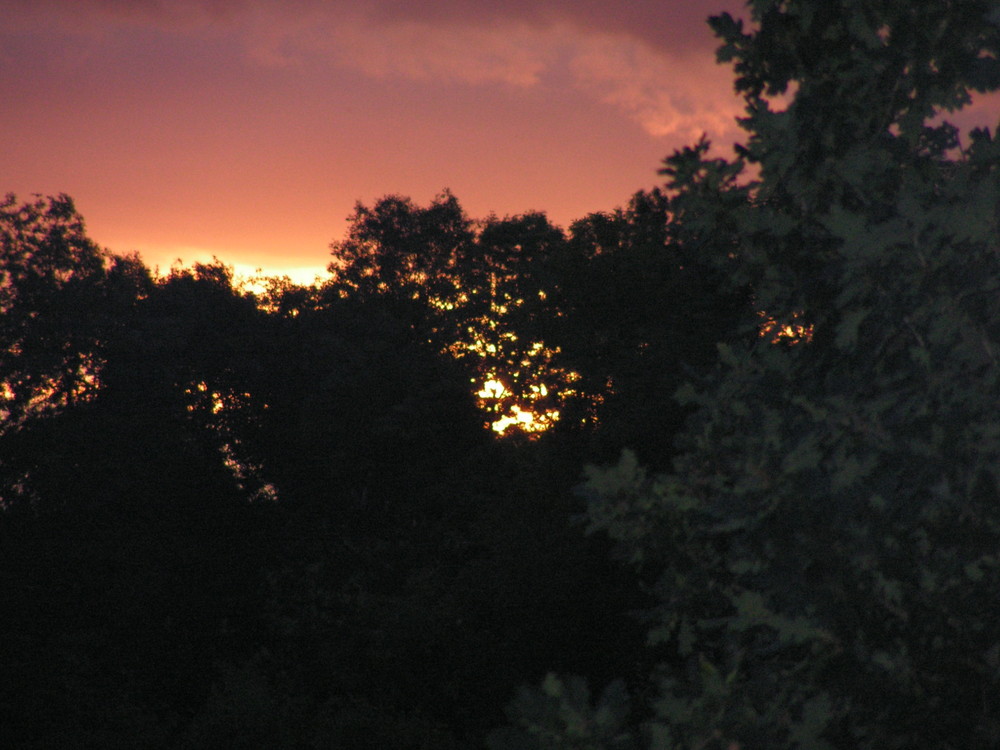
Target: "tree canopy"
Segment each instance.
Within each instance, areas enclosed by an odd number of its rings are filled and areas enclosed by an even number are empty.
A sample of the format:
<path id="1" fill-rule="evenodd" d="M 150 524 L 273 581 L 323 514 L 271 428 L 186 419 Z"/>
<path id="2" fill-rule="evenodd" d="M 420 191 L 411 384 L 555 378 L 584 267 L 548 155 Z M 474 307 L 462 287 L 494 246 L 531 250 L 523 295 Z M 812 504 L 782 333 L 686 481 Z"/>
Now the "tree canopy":
<path id="1" fill-rule="evenodd" d="M 659 270 L 664 292 L 676 268 L 656 224 L 667 216 L 622 214 L 617 231 L 658 238 L 599 248 L 588 237 L 569 236 L 540 213 L 472 220 L 446 192 L 424 207 L 394 195 L 356 209 L 349 235 L 337 244 L 330 279 L 310 288 L 271 278 L 259 294 L 241 290 L 228 267 L 216 261 L 155 276 L 135 257 L 119 258 L 96 246 L 68 197 L 6 199 L 4 214 L 3 412 L 0 416 L 0 598 L 9 605 L 0 621 L 0 723 L 15 747 L 136 745 L 150 747 L 349 745 L 353 747 L 474 747 L 502 720 L 502 706 L 519 685 L 553 667 L 610 678 L 638 647 L 643 628 L 627 615 L 643 597 L 630 573 L 607 559 L 606 543 L 584 537 L 570 519 L 582 507 L 571 491 L 586 456 L 599 457 L 628 430 L 626 410 L 601 412 L 616 388 L 661 409 L 671 394 L 652 387 L 627 360 L 657 342 L 627 314 L 630 298 L 600 302 L 628 345 L 596 355 L 587 327 L 585 296 L 607 270 L 597 257 Z"/>
<path id="2" fill-rule="evenodd" d="M 760 2 L 751 2 L 752 30 L 724 13 L 710 21 L 723 42 L 718 58 L 734 63 L 737 90 L 745 96 L 747 141 L 732 160 L 709 157 L 705 141 L 676 153 L 664 163 L 671 205 L 682 246 L 706 248 L 737 283 L 750 287 L 756 309 L 783 325 L 808 326 L 809 336 L 797 341 L 766 336 L 737 338 L 720 347 L 721 365 L 708 382 L 687 385 L 679 395 L 698 410 L 680 439 L 682 450 L 665 473 L 647 473 L 628 452 L 615 467 L 590 469 L 585 487 L 591 529 L 606 532 L 651 582 L 659 603 L 649 611 L 650 640 L 660 659 L 631 722 L 618 692 L 592 704 L 569 682 L 552 679 L 515 714 L 522 727 L 544 727 L 556 741 L 532 729 L 497 738 L 496 747 L 646 746 L 656 748 L 770 748 L 993 747 L 1000 741 L 995 590 L 1000 579 L 996 409 L 1000 398 L 998 343 L 1000 148 L 987 128 L 964 135 L 937 115 L 968 103 L 972 93 L 1000 89 L 1000 7 L 994 2 Z M 742 323 L 751 332 L 761 324 L 751 309 Z M 771 108 L 780 93 L 791 97 L 785 108 Z"/>

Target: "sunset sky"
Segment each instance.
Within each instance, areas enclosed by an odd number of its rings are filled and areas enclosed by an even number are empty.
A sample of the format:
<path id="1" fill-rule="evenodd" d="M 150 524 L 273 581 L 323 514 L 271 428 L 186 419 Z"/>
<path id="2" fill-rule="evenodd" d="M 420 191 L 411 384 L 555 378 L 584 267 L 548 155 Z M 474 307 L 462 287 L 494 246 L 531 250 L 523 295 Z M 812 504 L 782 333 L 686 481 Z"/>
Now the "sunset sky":
<path id="1" fill-rule="evenodd" d="M 732 90 L 732 72 L 714 61 L 715 41 L 704 19 L 722 10 L 742 15 L 742 0 L 385 0 L 0 0 L 0 194 L 67 193 L 74 198 L 94 240 L 116 252 L 139 251 L 146 263 L 165 269 L 178 257 L 188 263 L 216 256 L 244 271 L 257 267 L 302 278 L 322 271 L 356 201 L 369 203 L 388 193 L 406 194 L 422 205 L 449 187 L 472 217 L 543 209 L 558 224 L 623 204 L 638 189 L 654 187 L 662 158 L 705 133 L 726 152 L 741 135 L 733 119 L 742 109 Z M 982 101 L 969 115 L 978 124 L 995 125 L 1000 107 Z"/>

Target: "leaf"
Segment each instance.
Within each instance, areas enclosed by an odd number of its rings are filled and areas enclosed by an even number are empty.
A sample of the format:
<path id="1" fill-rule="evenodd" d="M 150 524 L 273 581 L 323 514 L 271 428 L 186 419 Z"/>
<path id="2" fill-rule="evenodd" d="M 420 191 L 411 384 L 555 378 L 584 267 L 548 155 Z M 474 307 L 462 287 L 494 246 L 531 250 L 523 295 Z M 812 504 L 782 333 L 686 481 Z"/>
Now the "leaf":
<path id="1" fill-rule="evenodd" d="M 980 566 L 982 562 L 977 560 L 966 564 L 963 569 L 966 577 L 973 582 L 979 582 L 986 576 Z"/>
<path id="2" fill-rule="evenodd" d="M 980 57 L 973 62 L 968 77 L 970 87 L 979 92 L 990 92 L 1000 87 L 1000 61 L 994 58 Z"/>
<path id="3" fill-rule="evenodd" d="M 792 723 L 790 730 L 790 738 L 800 750 L 833 750 L 834 746 L 820 737 L 834 717 L 833 705 L 828 694 L 824 692 L 808 700 L 802 708 L 802 720 Z"/>
<path id="4" fill-rule="evenodd" d="M 589 491 L 598 495 L 609 496 L 614 496 L 624 491 L 634 491 L 643 485 L 646 479 L 646 471 L 639 464 L 636 454 L 628 449 L 623 449 L 619 461 L 614 467 L 606 468 L 588 466 L 584 469 L 587 479 L 584 486 Z"/>
<path id="5" fill-rule="evenodd" d="M 846 350 L 854 347 L 857 342 L 860 324 L 867 318 L 870 312 L 867 308 L 855 308 L 843 314 L 836 330 L 835 344 L 839 349 Z"/>
<path id="6" fill-rule="evenodd" d="M 684 617 L 681 621 L 680 628 L 678 634 L 678 652 L 682 657 L 690 655 L 693 651 L 697 638 L 696 634 L 688 618 Z"/>
<path id="7" fill-rule="evenodd" d="M 818 444 L 820 438 L 814 433 L 809 433 L 786 455 L 782 462 L 782 470 L 787 473 L 794 473 L 814 469 L 819 466 L 821 455 Z"/>

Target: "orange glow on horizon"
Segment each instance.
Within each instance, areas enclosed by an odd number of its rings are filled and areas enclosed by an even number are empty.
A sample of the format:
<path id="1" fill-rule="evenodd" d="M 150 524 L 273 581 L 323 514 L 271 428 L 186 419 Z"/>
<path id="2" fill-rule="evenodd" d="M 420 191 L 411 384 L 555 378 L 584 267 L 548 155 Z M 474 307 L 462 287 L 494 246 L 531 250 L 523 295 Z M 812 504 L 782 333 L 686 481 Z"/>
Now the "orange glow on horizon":
<path id="1" fill-rule="evenodd" d="M 5 153 L 3 192 L 69 194 L 77 201 L 95 241 L 119 253 L 139 252 L 145 263 L 167 269 L 176 258 L 204 262 L 213 255 L 267 271 L 312 267 L 323 274 L 330 241 L 342 237 L 351 206 L 391 193 L 420 196 L 451 187 L 474 216 L 542 210 L 561 226 L 624 201 L 636 190 L 653 186 L 659 160 L 707 130 L 721 144 L 739 137 L 740 102 L 731 91 L 731 73 L 714 59 L 715 40 L 704 19 L 724 5 L 739 13 L 737 0 L 673 4 L 626 13 L 598 4 L 557 3 L 542 10 L 522 4 L 470 4 L 444 24 L 436 4 L 418 2 L 371 14 L 322 3 L 227 3 L 227 13 L 189 13 L 174 8 L 212 3 L 154 3 L 139 13 L 130 4 L 55 0 L 6 8 L 0 43 L 19 62 L 19 75 L 0 76 L 0 99 L 19 103 L 0 119 L 0 138 L 18 146 Z M 155 35 L 157 44 L 134 44 L 143 35 Z"/>

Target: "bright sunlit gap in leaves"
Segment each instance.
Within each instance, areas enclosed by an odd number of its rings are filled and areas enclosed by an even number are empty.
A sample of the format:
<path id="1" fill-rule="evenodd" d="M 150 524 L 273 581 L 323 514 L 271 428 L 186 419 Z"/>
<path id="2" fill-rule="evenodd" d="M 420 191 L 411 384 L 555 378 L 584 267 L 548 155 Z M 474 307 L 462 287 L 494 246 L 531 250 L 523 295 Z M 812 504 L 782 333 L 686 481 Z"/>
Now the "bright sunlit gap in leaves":
<path id="1" fill-rule="evenodd" d="M 79 353 L 65 360 L 59 373 L 44 375 L 40 377 L 10 380 L 0 383 L 0 427 L 8 427 L 28 419 L 54 413 L 71 405 L 93 400 L 101 387 L 100 375 L 103 364 L 94 354 Z M 8 347 L 7 353 L 16 356 L 21 354 L 21 347 L 16 343 Z M 20 413 L 15 417 L 12 410 L 16 401 L 21 401 Z"/>
<path id="2" fill-rule="evenodd" d="M 763 319 L 759 328 L 759 336 L 763 338 L 770 338 L 770 343 L 784 343 L 793 345 L 802 342 L 808 342 L 812 340 L 814 331 L 812 325 L 796 322 L 801 317 L 798 313 L 792 316 L 792 322 L 780 322 L 763 312 L 757 313 Z"/>
<path id="3" fill-rule="evenodd" d="M 504 318 L 523 304 L 525 300 L 498 293 L 496 279 L 491 279 L 489 314 L 468 320 L 461 338 L 445 348 L 455 358 L 475 357 L 478 361 L 475 369 L 482 373 L 471 380 L 480 410 L 484 412 L 491 430 L 502 436 L 541 433 L 551 428 L 560 418 L 562 400 L 577 394 L 570 384 L 580 379 L 580 374 L 562 369 L 553 361 L 561 351 L 540 341 L 525 343 L 505 325 Z M 452 310 L 469 302 L 469 294 L 459 290 L 453 301 L 433 300 L 432 305 L 443 310 Z M 545 292 L 538 291 L 539 299 L 545 299 Z"/>
<path id="4" fill-rule="evenodd" d="M 560 353 L 560 348 L 549 348 L 542 342 L 533 342 L 527 350 L 521 352 L 522 357 L 506 369 L 488 368 L 482 376 L 472 379 L 472 383 L 479 386 L 476 394 L 478 407 L 487 415 L 490 428 L 500 435 L 506 436 L 519 433 L 540 433 L 552 428 L 561 417 L 561 405 L 566 399 L 580 395 L 572 385 L 580 379 L 580 374 L 557 366 L 552 360 Z M 475 339 L 473 345 L 484 361 L 498 352 L 494 345 L 485 343 L 483 339 Z M 516 337 L 509 333 L 512 340 L 516 342 Z"/>
<path id="5" fill-rule="evenodd" d="M 476 392 L 478 406 L 487 416 L 491 429 L 501 435 L 510 432 L 538 433 L 549 429 L 560 418 L 559 399 L 568 395 L 567 385 L 580 377 L 575 373 L 569 373 L 554 365 L 552 360 L 560 351 L 545 346 L 543 342 L 534 342 L 526 348 L 519 347 L 517 336 L 510 331 L 497 333 L 494 321 L 484 321 L 487 330 L 494 334 L 492 342 L 478 334 L 470 343 L 455 343 L 448 349 L 453 356 L 460 357 L 468 353 L 481 359 L 483 374 L 471 380 L 474 386 L 480 386 Z"/>
<path id="6" fill-rule="evenodd" d="M 505 404 L 505 399 L 512 395 L 503 382 L 495 376 L 487 380 L 477 394 L 479 407 L 493 417 L 499 417 L 490 423 L 491 429 L 501 435 L 510 429 L 523 432 L 540 432 L 550 428 L 559 419 L 560 413 L 558 409 L 540 409 L 536 412 L 533 403 L 548 396 L 548 389 L 544 384 L 530 385 L 527 393 L 522 395 L 522 403 Z"/>

